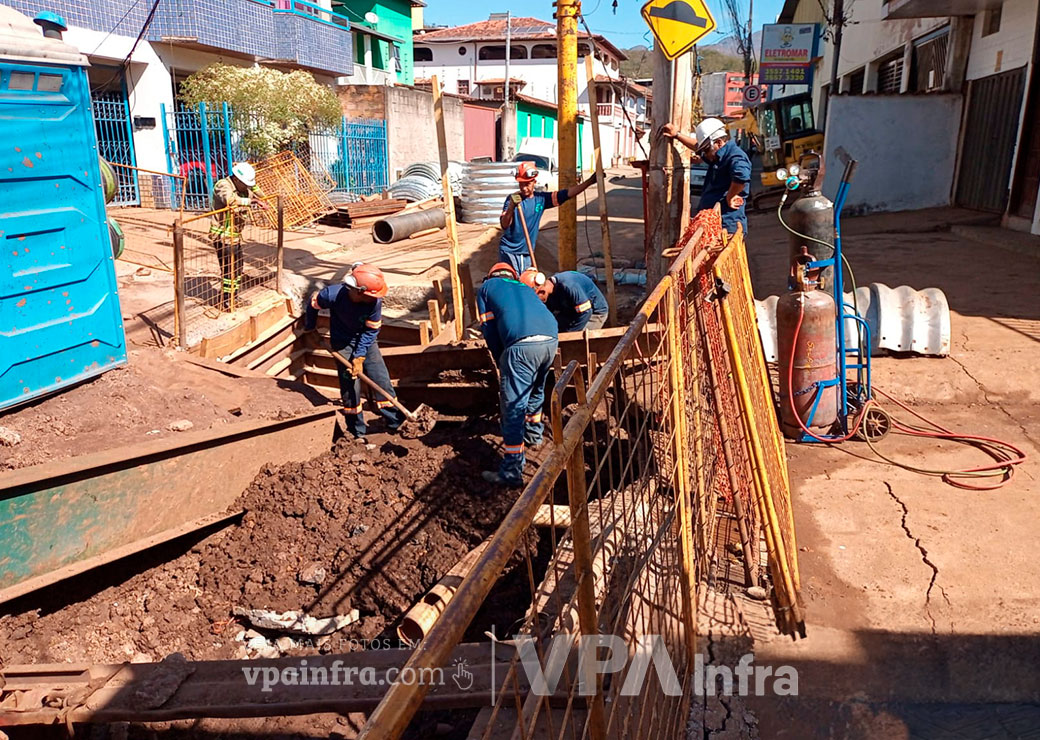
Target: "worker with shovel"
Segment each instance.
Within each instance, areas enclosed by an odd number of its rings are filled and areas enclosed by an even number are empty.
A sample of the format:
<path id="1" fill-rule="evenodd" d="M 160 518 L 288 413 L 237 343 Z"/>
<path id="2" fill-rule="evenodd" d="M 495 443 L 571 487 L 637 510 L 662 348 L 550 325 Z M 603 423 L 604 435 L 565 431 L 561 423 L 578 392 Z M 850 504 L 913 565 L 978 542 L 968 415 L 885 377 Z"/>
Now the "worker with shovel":
<path id="1" fill-rule="evenodd" d="M 518 275 L 510 264 L 501 261 L 492 267 L 477 296 L 477 303 L 482 332 L 500 374 L 500 402 L 504 455 L 498 471 L 483 471 L 482 476 L 488 482 L 511 487 L 522 487 L 525 462 L 525 444 L 536 447 L 542 443 L 544 426 L 542 419 L 545 383 L 557 350 L 558 336 L 555 319 L 532 291 L 518 280 Z"/>
<path id="2" fill-rule="evenodd" d="M 528 268 L 536 266 L 534 251 L 541 219 L 546 209 L 556 207 L 583 192 L 595 182 L 595 174 L 578 185 L 564 190 L 549 192 L 535 192 L 535 182 L 540 173 L 533 163 L 524 161 L 519 163 L 513 174 L 520 189 L 506 199 L 500 218 L 500 225 L 503 231 L 499 247 L 499 261 L 510 265 L 518 275 Z"/>
<path id="3" fill-rule="evenodd" d="M 341 284 L 328 286 L 313 294 L 307 308 L 305 320 L 305 331 L 316 329 L 318 309 L 328 309 L 330 313 L 330 349 L 343 359 L 337 363 L 338 376 L 347 430 L 355 437 L 364 440 L 367 430 L 362 408 L 361 385 L 362 376 L 366 376 L 388 396 L 376 402 L 376 408 L 386 421 L 388 430 L 397 431 L 406 417 L 389 398 L 397 399 L 376 340 L 382 323 L 382 298 L 389 292 L 383 273 L 374 265 L 358 262 L 353 265 Z"/>

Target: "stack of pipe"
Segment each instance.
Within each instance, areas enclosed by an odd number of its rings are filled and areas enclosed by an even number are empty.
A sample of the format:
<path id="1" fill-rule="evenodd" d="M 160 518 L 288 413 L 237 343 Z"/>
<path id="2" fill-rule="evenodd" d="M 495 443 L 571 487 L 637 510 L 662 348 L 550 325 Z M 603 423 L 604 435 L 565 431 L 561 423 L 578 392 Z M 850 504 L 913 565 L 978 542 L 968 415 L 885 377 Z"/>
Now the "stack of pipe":
<path id="1" fill-rule="evenodd" d="M 418 162 L 410 165 L 405 169 L 402 175 L 389 189 L 390 197 L 415 202 L 442 195 L 441 170 L 438 162 Z M 462 187 L 463 173 L 463 164 L 456 162 L 449 162 L 448 172 L 454 194 L 458 193 Z"/>
<path id="2" fill-rule="evenodd" d="M 491 162 L 489 163 L 470 163 L 466 166 L 462 186 L 462 205 L 461 220 L 466 223 L 497 224 L 506 198 L 518 189 L 513 173 L 517 164 L 508 162 Z"/>

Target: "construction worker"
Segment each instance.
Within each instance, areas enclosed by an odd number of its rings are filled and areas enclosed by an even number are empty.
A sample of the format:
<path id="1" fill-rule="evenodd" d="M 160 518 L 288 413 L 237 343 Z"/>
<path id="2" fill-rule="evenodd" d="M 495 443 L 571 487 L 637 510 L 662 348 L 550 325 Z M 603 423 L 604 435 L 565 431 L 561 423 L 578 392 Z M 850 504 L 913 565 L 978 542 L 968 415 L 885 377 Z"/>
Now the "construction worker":
<path id="1" fill-rule="evenodd" d="M 599 329 L 604 326 L 608 315 L 608 303 L 595 282 L 585 274 L 575 271 L 566 271 L 557 273 L 550 278 L 535 269 L 531 268 L 521 273 L 520 280 L 533 289 L 557 320 L 559 333 Z"/>
<path id="2" fill-rule="evenodd" d="M 331 350 L 346 360 L 346 364 L 337 361 L 338 378 L 347 430 L 355 437 L 364 440 L 367 430 L 363 415 L 360 376 L 362 372 L 391 396 L 396 397 L 386 366 L 379 349 L 377 338 L 381 326 L 382 298 L 389 292 L 383 273 L 373 265 L 359 262 L 353 264 L 350 271 L 341 284 L 324 287 L 312 295 L 305 315 L 305 330 L 310 331 L 316 328 L 318 309 L 328 309 L 330 313 L 330 334 Z M 380 399 L 376 402 L 376 408 L 386 421 L 388 430 L 396 431 L 404 421 L 404 415 L 388 400 Z"/>
<path id="3" fill-rule="evenodd" d="M 543 438 L 542 408 L 544 400 L 544 386 L 557 350 L 558 337 L 555 319 L 533 292 L 518 280 L 518 275 L 510 263 L 500 262 L 492 266 L 477 296 L 477 300 L 482 332 L 500 374 L 500 402 L 504 455 L 498 471 L 483 471 L 483 478 L 492 483 L 514 487 L 523 486 L 522 474 L 525 464 L 525 444 L 536 447 L 541 445 Z"/>
<path id="4" fill-rule="evenodd" d="M 217 181 L 214 185 L 210 201 L 211 210 L 224 212 L 214 215 L 210 230 L 210 235 L 217 253 L 222 277 L 222 284 L 220 306 L 222 311 L 230 311 L 235 308 L 251 305 L 248 301 L 243 300 L 237 296 L 242 287 L 243 257 L 241 239 L 250 206 L 254 201 L 265 210 L 270 207 L 263 201 L 253 199 L 265 197 L 263 193 L 256 185 L 255 169 L 247 162 L 233 163 L 230 175 Z"/>
<path id="5" fill-rule="evenodd" d="M 729 136 L 725 123 L 717 118 L 707 118 L 697 125 L 693 135 L 682 134 L 673 123 L 665 124 L 661 131 L 665 137 L 677 140 L 693 151 L 692 163 L 706 162 L 708 167 L 697 211 L 713 208 L 717 203 L 720 207 L 723 227 L 731 234 L 735 232 L 739 223 L 747 233 L 747 221 L 744 202 L 749 195 L 752 169 L 750 158 Z"/>
<path id="6" fill-rule="evenodd" d="M 511 265 L 518 275 L 533 264 L 532 257 L 536 242 L 541 219 L 546 209 L 556 207 L 583 192 L 595 182 L 595 174 L 578 185 L 564 190 L 549 192 L 535 192 L 535 183 L 540 172 L 532 162 L 519 162 L 513 173 L 520 189 L 506 199 L 500 218 L 500 225 L 503 230 L 499 247 L 499 261 Z M 519 207 L 521 216 L 516 215 Z"/>

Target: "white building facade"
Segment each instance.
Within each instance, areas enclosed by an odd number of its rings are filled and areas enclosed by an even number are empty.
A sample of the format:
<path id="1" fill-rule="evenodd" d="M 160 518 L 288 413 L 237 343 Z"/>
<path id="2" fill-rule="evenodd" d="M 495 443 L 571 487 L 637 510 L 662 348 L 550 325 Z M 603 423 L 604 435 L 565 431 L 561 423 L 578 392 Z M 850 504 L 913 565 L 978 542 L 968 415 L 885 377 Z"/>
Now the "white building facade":
<path id="1" fill-rule="evenodd" d="M 496 15 L 487 21 L 451 28 L 419 31 L 413 36 L 416 84 L 421 84 L 436 74 L 445 92 L 482 99 L 503 100 L 507 69 L 506 58 L 507 34 L 509 50 L 508 73 L 511 95 L 517 93 L 555 105 L 559 101 L 556 32 L 555 23 L 534 18 L 512 18 L 507 20 Z M 591 104 L 597 104 L 603 160 L 606 166 L 630 157 L 643 158 L 638 142 L 649 125 L 648 105 L 649 97 L 647 89 L 620 77 L 620 62 L 627 57 L 603 36 L 590 37 L 583 33 L 579 36 L 577 82 L 579 111 L 589 116 Z M 584 58 L 593 53 L 598 100 L 590 102 Z"/>

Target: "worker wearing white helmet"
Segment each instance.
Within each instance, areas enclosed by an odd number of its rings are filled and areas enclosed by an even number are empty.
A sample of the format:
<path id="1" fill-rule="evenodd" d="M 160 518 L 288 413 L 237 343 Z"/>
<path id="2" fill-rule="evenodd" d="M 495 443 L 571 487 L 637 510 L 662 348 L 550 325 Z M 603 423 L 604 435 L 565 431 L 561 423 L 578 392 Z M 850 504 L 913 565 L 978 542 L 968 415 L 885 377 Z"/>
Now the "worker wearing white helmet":
<path id="1" fill-rule="evenodd" d="M 740 223 L 746 234 L 747 226 L 745 202 L 749 195 L 752 166 L 749 156 L 730 139 L 725 123 L 717 118 L 707 118 L 697 125 L 693 135 L 682 134 L 673 123 L 665 124 L 660 133 L 666 137 L 677 140 L 695 152 L 690 161 L 697 164 L 702 161 L 709 164 L 697 210 L 710 209 L 719 203 L 722 216 L 722 225 L 730 233 L 734 233 Z"/>
<path id="2" fill-rule="evenodd" d="M 217 253 L 222 275 L 220 306 L 222 310 L 228 311 L 250 304 L 237 296 L 242 288 L 243 257 L 242 250 L 242 233 L 252 202 L 265 197 L 263 192 L 256 186 L 256 173 L 254 167 L 246 161 L 232 164 L 231 174 L 215 183 L 211 194 L 210 205 L 214 213 L 210 231 L 210 235 Z M 262 200 L 255 201 L 262 209 L 271 207 Z"/>

